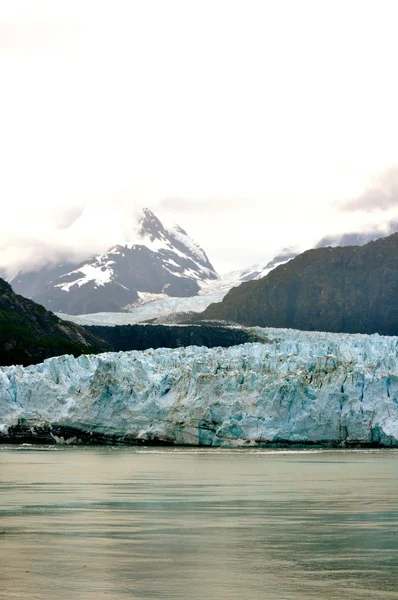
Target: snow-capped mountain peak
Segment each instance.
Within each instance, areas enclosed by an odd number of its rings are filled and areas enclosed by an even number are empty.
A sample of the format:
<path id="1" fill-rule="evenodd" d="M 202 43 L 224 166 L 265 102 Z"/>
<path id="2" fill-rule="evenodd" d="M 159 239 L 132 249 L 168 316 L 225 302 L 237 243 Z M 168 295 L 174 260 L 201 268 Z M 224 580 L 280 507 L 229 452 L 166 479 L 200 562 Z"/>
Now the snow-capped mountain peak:
<path id="1" fill-rule="evenodd" d="M 189 258 L 199 262 L 203 268 L 208 269 L 214 272 L 214 268 L 210 264 L 207 256 L 203 249 L 191 238 L 183 228 L 176 224 L 167 225 L 161 222 L 159 218 L 148 208 L 144 208 L 136 230 L 136 239 L 134 242 L 126 243 L 126 247 L 131 248 L 138 245 L 142 245 L 156 252 L 163 251 L 171 251 L 175 252 L 184 258 Z"/>
<path id="2" fill-rule="evenodd" d="M 219 278 L 202 248 L 178 225 L 166 227 L 150 209 L 146 208 L 142 212 L 131 242 L 122 243 L 113 247 L 103 254 L 95 256 L 71 269 L 59 270 L 58 264 L 56 275 L 52 276 L 52 269 L 48 270 L 43 284 L 32 298 L 54 311 L 70 314 L 105 311 L 122 311 L 126 306 L 139 305 L 143 297 L 157 295 L 179 297 L 195 296 L 200 290 L 200 282 Z M 18 275 L 18 292 L 24 294 L 24 275 Z"/>

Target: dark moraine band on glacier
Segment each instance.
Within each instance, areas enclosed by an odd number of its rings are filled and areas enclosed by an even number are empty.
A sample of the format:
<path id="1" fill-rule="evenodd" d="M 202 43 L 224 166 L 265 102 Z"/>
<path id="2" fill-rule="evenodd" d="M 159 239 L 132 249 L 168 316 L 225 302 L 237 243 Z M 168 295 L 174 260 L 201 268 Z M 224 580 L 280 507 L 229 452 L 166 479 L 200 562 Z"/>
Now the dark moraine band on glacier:
<path id="1" fill-rule="evenodd" d="M 263 342 L 224 348 L 194 347 L 111 353 L 78 357 L 60 356 L 31 367 L 12 366 L 0 368 L 0 440 L 5 441 L 41 441 L 55 443 L 150 443 L 234 447 L 273 444 L 297 444 L 398 446 L 398 338 L 375 335 L 352 335 L 255 328 L 256 335 L 263 337 Z"/>

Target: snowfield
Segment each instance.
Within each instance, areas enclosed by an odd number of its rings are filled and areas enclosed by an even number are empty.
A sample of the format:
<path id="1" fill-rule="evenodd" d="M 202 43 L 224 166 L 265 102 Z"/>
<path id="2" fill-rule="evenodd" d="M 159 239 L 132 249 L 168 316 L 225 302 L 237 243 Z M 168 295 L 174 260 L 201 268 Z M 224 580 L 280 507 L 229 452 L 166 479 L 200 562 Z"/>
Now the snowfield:
<path id="1" fill-rule="evenodd" d="M 398 337 L 330 334 L 255 328 L 256 333 L 262 335 L 265 343 L 247 344 L 230 348 L 213 348 L 195 347 L 114 353 L 78 357 L 63 356 L 50 359 L 39 365 L 24 368 L 17 366 L 0 368 L 0 430 L 5 438 L 12 439 L 15 426 L 22 423 L 34 432 L 45 428 L 56 442 L 78 441 L 80 433 L 103 434 L 113 440 L 131 442 L 139 440 L 210 446 L 242 446 L 268 443 L 377 444 L 391 446 L 398 445 Z M 61 435 L 60 428 L 70 433 Z"/>

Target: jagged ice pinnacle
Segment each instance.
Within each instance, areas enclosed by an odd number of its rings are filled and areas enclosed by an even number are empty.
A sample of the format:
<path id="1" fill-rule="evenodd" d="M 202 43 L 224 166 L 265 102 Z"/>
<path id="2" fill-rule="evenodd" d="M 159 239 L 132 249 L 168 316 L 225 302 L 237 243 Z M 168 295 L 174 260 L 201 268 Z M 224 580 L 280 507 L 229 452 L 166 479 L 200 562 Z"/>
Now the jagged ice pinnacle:
<path id="1" fill-rule="evenodd" d="M 68 427 L 70 441 L 78 441 L 81 432 L 106 435 L 112 440 L 131 442 L 137 440 L 213 446 L 261 445 L 267 442 L 398 445 L 398 337 L 315 333 L 255 328 L 264 337 L 264 343 L 247 344 L 226 349 L 195 347 L 114 353 L 79 357 L 63 356 L 50 359 L 39 365 L 24 368 L 17 366 L 0 368 L 0 429 L 4 438 L 11 437 L 13 429 L 21 420 L 34 430 L 46 427 L 55 441 L 65 441 L 65 435 L 51 433 Z"/>

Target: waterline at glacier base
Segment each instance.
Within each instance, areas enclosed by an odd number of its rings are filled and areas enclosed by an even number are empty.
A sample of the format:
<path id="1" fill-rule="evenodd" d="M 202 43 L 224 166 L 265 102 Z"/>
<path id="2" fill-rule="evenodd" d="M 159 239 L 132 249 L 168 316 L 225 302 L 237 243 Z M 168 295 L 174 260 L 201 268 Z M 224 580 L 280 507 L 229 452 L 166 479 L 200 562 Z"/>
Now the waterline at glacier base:
<path id="1" fill-rule="evenodd" d="M 0 442 L 91 443 L 147 443 L 236 447 L 293 444 L 317 444 L 335 446 L 398 446 L 398 338 L 375 335 L 352 335 L 255 328 L 256 333 L 262 335 L 264 342 L 223 348 L 194 347 L 111 353 L 78 357 L 64 356 L 52 358 L 38 365 L 26 367 L 0 367 Z"/>

